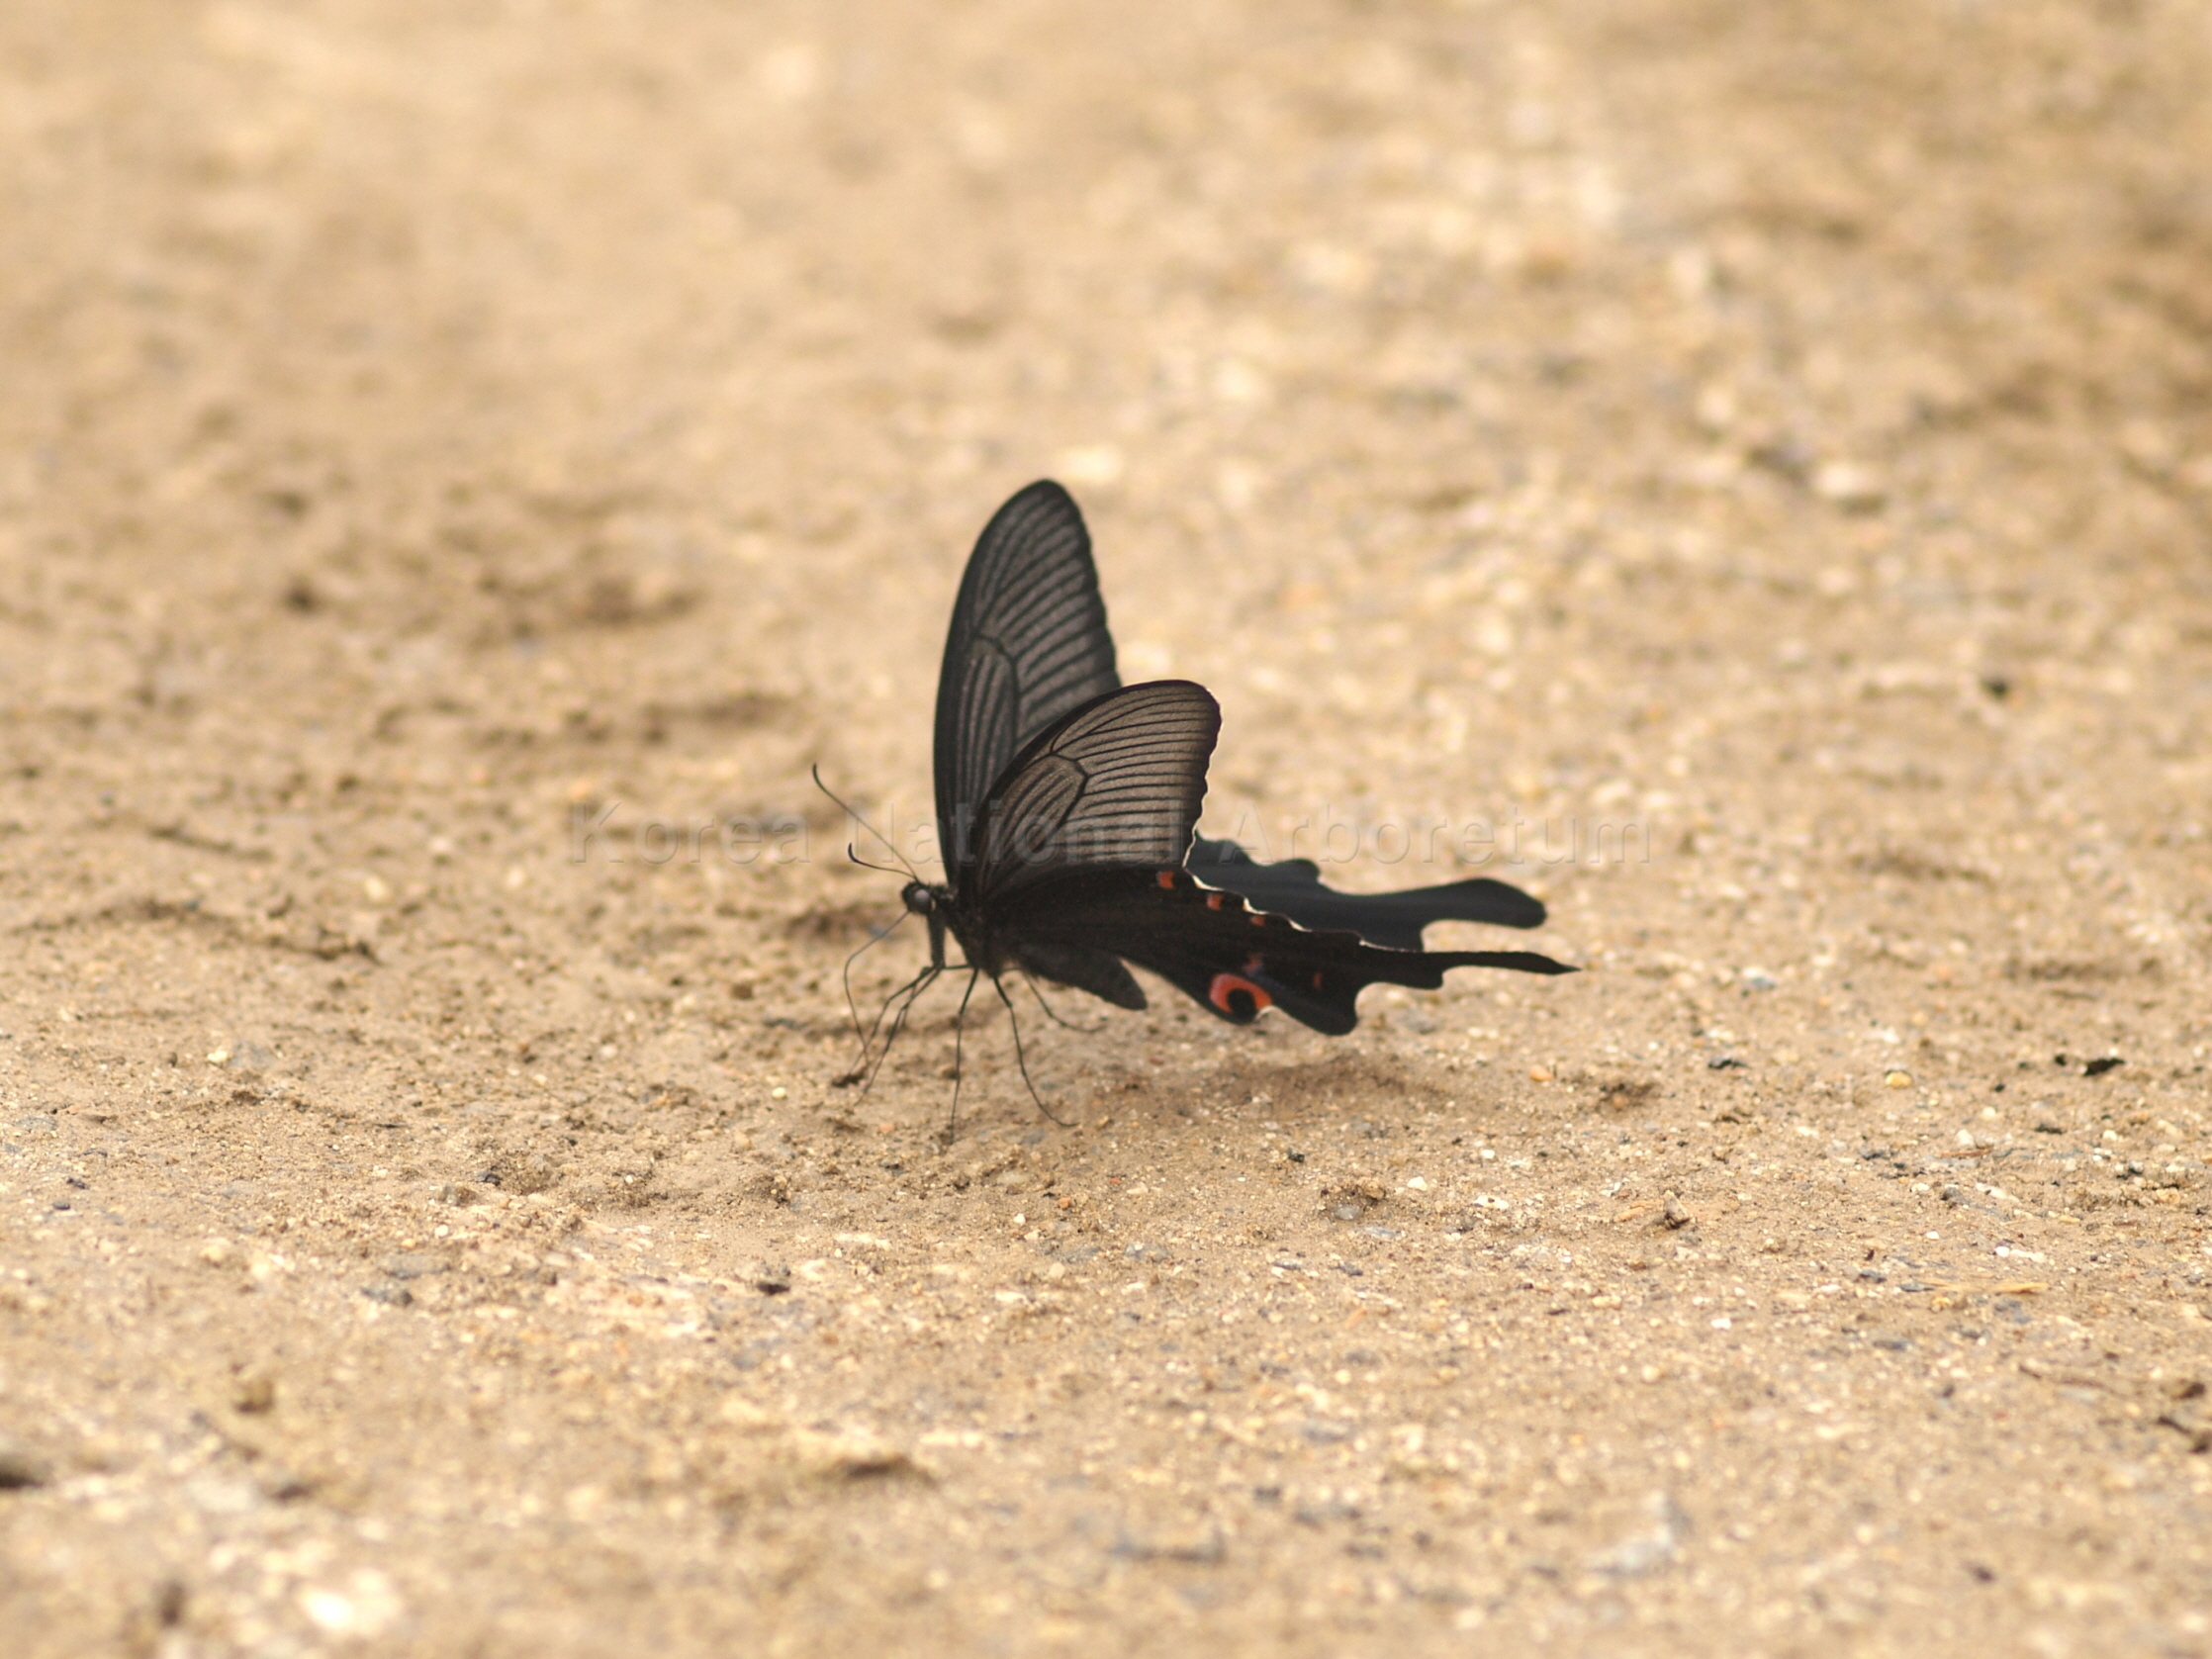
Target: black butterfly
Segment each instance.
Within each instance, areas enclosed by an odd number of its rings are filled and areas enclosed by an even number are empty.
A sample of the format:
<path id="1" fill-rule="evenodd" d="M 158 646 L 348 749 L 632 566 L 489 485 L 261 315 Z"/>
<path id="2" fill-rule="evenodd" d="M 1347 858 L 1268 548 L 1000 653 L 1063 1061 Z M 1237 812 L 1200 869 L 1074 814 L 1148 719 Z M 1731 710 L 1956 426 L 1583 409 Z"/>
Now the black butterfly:
<path id="1" fill-rule="evenodd" d="M 1006 999 L 1002 976 L 1014 968 L 1135 1010 L 1148 1002 L 1128 964 L 1158 973 L 1222 1019 L 1244 1025 L 1270 1005 L 1330 1036 L 1353 1030 L 1358 992 L 1375 981 L 1436 989 L 1453 967 L 1487 967 L 1549 974 L 1573 969 L 1534 952 L 1423 951 L 1422 930 L 1431 920 L 1462 919 L 1532 928 L 1546 917 L 1541 902 L 1505 883 L 1481 878 L 1397 893 L 1358 896 L 1329 889 L 1310 861 L 1257 864 L 1237 844 L 1194 836 L 1221 712 L 1207 690 L 1184 680 L 1121 687 L 1085 526 L 1071 497 L 1048 480 L 1028 486 L 1000 507 L 976 542 L 956 602 L 941 672 L 935 723 L 936 812 L 946 882 L 908 881 L 901 899 L 929 923 L 930 965 L 896 994 L 885 1051 L 915 999 L 946 968 L 946 934 L 959 941 L 971 976 L 961 1009 L 982 976 Z"/>

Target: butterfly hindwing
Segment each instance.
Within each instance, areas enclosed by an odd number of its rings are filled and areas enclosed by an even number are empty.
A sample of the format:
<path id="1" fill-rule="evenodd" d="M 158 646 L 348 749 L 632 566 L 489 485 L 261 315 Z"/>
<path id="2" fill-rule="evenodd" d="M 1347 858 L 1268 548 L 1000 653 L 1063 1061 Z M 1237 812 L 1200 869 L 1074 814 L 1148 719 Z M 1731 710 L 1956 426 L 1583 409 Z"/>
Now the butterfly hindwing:
<path id="1" fill-rule="evenodd" d="M 1119 686 L 1114 653 L 1085 525 L 1072 498 L 1058 484 L 1042 480 L 1017 493 L 992 516 L 969 559 L 954 611 L 941 672 L 935 721 L 935 788 L 940 837 L 948 870 L 956 875 L 978 857 L 973 836 L 985 796 L 1022 750 L 1061 716 Z"/>
<path id="2" fill-rule="evenodd" d="M 1349 930 L 1374 946 L 1420 952 L 1426 925 L 1441 920 L 1459 920 L 1529 929 L 1543 924 L 1547 913 L 1541 901 L 1507 883 L 1485 877 L 1383 893 L 1344 893 L 1329 887 L 1320 880 L 1319 867 L 1305 858 L 1260 865 L 1235 842 L 1196 837 L 1185 867 L 1207 883 L 1243 894 L 1260 909 L 1287 915 L 1304 926 L 1319 930 Z"/>
<path id="3" fill-rule="evenodd" d="M 997 905 L 1009 896 L 1062 871 L 1180 865 L 1205 794 L 1207 765 L 1219 730 L 1220 708 L 1206 689 L 1189 682 L 1165 681 L 1126 688 L 1091 700 L 1037 736 L 999 780 L 976 822 L 976 861 L 957 876 L 957 902 L 988 911 L 995 930 Z"/>
<path id="4" fill-rule="evenodd" d="M 1181 868 L 1071 871 L 1040 883 L 1009 908 L 1001 924 L 1012 939 L 1111 954 L 1163 976 L 1219 1017 L 1242 1025 L 1271 1005 L 1321 1033 L 1339 1036 L 1355 1028 L 1357 995 L 1369 984 L 1381 982 L 1433 990 L 1453 967 L 1486 967 L 1548 974 L 1573 970 L 1539 954 L 1520 952 L 1422 952 L 1375 947 L 1352 932 L 1309 930 L 1283 915 L 1254 910 L 1242 895 L 1201 884 Z"/>

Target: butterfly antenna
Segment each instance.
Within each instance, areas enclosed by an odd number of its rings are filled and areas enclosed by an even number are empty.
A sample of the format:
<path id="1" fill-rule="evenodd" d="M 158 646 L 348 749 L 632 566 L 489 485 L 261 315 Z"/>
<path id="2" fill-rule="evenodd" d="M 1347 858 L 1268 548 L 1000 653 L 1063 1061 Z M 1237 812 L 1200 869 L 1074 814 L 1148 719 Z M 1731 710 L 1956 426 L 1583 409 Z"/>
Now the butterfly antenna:
<path id="1" fill-rule="evenodd" d="M 904 859 L 893 842 L 879 831 L 855 807 L 831 790 L 821 780 L 818 765 L 810 769 L 810 774 L 817 787 L 854 822 L 858 823 L 885 847 L 899 867 L 895 870 L 861 859 L 850 844 L 847 856 L 856 864 L 887 874 L 903 874 L 911 879 L 919 880 L 920 876 Z"/>
<path id="2" fill-rule="evenodd" d="M 957 1134 L 958 1111 L 964 1068 L 965 1015 L 977 981 L 982 975 L 980 969 L 970 969 L 970 977 L 962 997 L 956 1017 L 956 1052 L 954 1065 L 954 1088 L 951 1112 L 943 1140 L 947 1147 L 951 1146 Z"/>
<path id="3" fill-rule="evenodd" d="M 1059 1127 L 1065 1128 L 1072 1127 L 1067 1121 L 1060 1118 L 1046 1105 L 1029 1074 L 1016 1012 L 1012 1001 L 1001 982 L 994 977 L 994 986 L 1009 1015 L 1020 1073 L 1039 1111 Z"/>
<path id="4" fill-rule="evenodd" d="M 854 865 L 882 874 L 903 875 L 915 879 L 920 879 L 910 868 L 885 866 L 877 864 L 860 857 L 849 843 L 848 850 L 849 861 Z"/>
<path id="5" fill-rule="evenodd" d="M 1065 1029 L 1087 1035 L 1094 1034 L 1104 1029 L 1105 1021 L 1091 1027 L 1079 1026 L 1059 1015 L 1051 1006 L 1034 978 L 1025 974 L 1025 980 L 1045 1015 L 1055 1023 Z"/>

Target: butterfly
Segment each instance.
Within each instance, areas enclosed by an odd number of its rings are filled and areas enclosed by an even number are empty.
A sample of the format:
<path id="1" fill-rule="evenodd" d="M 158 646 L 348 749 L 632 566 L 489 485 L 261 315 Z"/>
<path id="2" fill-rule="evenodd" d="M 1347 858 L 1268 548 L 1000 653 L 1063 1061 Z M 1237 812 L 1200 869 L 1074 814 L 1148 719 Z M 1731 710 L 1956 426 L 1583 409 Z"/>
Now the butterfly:
<path id="1" fill-rule="evenodd" d="M 1574 969 L 1538 953 L 1424 950 L 1423 928 L 1445 918 L 1532 928 L 1546 919 L 1543 904 L 1509 884 L 1484 877 L 1389 894 L 1348 894 L 1327 887 L 1310 860 L 1260 864 L 1235 843 L 1195 835 L 1222 714 L 1212 694 L 1189 680 L 1121 685 L 1086 527 L 1070 495 L 1044 480 L 1019 491 L 992 516 L 973 549 L 955 604 L 940 675 L 934 729 L 935 805 L 944 882 L 910 879 L 900 893 L 905 910 L 926 920 L 930 963 L 888 1002 L 862 1046 L 888 1049 L 917 997 L 945 971 L 969 972 L 961 1015 L 981 978 L 1013 1009 L 1002 980 L 1014 970 L 1135 1010 L 1148 1004 L 1131 965 L 1162 977 L 1219 1018 L 1242 1026 L 1271 1007 L 1329 1036 L 1354 1030 L 1358 993 L 1373 982 L 1437 989 L 1450 968 L 1475 966 L 1553 975 Z M 948 964 L 948 937 L 965 959 Z"/>

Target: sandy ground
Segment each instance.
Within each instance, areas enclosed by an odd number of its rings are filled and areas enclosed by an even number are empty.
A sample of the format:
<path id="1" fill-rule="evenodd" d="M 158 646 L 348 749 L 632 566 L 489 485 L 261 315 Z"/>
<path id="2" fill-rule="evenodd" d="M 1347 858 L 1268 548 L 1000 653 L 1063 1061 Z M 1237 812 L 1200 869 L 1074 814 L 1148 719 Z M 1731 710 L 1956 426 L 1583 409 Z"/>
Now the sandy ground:
<path id="1" fill-rule="evenodd" d="M 2076 4 L 823 1 L 24 0 L 0 29 L 0 1607 L 15 1654 L 1433 1653 L 2212 1653 L 2206 946 L 2212 942 L 2212 36 L 2191 0 Z M 1353 888 L 1503 873 L 1547 896 L 1566 980 L 1459 973 L 1439 994 L 1371 992 L 1354 1036 L 1224 1028 L 1176 1001 L 1024 1024 L 1049 1122 L 1020 1087 L 1003 1015 L 971 1021 L 960 1124 L 948 1145 L 952 997 L 935 999 L 867 1096 L 831 1086 L 852 1056 L 839 965 L 896 910 L 897 878 L 852 868 L 810 764 L 908 840 L 925 815 L 935 665 L 961 561 L 999 499 L 1050 472 L 1085 501 L 1127 673 L 1199 678 L 1227 709 L 1206 823 L 1283 854 L 1300 819 Z M 908 927 L 855 968 L 869 1000 L 920 960 Z"/>

